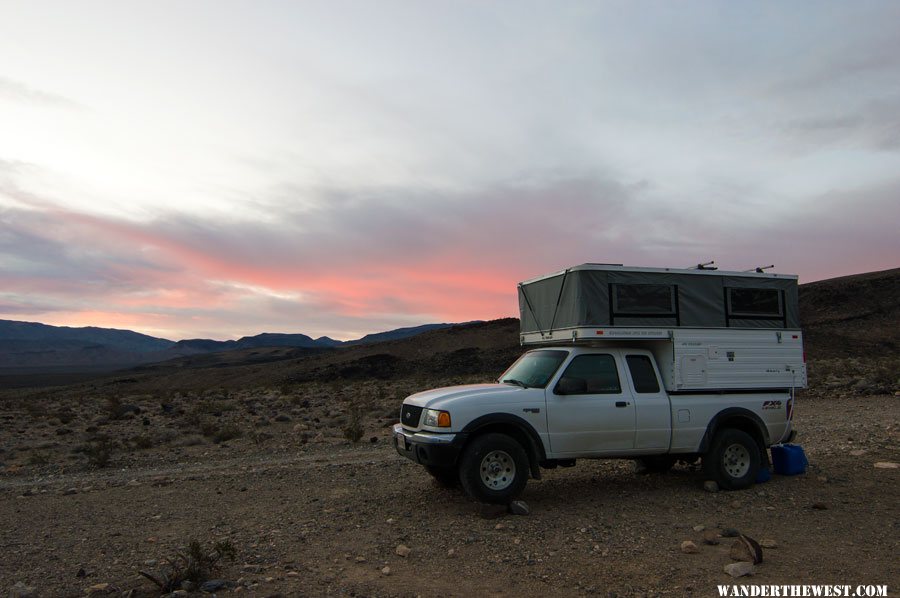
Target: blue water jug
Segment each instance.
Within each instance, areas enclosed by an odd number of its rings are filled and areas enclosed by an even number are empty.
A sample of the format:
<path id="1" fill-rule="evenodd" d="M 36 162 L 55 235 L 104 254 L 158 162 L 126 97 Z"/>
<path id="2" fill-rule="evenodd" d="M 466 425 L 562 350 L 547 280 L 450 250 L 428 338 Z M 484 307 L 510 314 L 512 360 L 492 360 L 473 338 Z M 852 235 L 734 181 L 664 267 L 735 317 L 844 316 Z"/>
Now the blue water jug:
<path id="1" fill-rule="evenodd" d="M 808 461 L 803 449 L 800 445 L 792 444 L 772 445 L 771 450 L 772 462 L 774 473 L 782 475 L 795 475 L 805 473 L 808 466 Z"/>

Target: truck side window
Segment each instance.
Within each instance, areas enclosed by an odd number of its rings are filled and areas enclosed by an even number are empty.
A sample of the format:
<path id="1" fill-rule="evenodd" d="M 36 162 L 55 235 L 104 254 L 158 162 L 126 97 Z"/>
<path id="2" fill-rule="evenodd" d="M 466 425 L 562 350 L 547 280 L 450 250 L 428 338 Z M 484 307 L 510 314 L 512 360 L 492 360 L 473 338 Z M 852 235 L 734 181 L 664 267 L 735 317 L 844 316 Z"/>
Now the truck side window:
<path id="1" fill-rule="evenodd" d="M 589 354 L 575 357 L 566 369 L 562 377 L 571 379 L 584 381 L 584 391 L 569 394 L 615 394 L 622 393 L 615 361 L 612 355 L 606 354 Z"/>
<path id="2" fill-rule="evenodd" d="M 658 393 L 660 389 L 657 377 L 649 357 L 642 355 L 627 355 L 626 359 L 634 386 L 637 393 Z"/>

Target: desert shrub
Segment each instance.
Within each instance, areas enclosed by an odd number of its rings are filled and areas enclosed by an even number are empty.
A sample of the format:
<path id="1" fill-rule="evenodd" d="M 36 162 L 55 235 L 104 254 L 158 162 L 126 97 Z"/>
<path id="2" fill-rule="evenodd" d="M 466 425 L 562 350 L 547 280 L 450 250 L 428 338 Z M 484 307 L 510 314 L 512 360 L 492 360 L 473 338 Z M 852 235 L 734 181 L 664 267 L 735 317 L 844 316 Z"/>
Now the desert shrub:
<path id="1" fill-rule="evenodd" d="M 223 413 L 232 411 L 236 409 L 236 405 L 230 401 L 218 400 L 203 400 L 196 405 L 194 412 L 198 414 L 212 414 L 217 416 Z"/>
<path id="2" fill-rule="evenodd" d="M 351 410 L 347 423 L 343 428 L 343 437 L 351 442 L 356 443 L 362 439 L 364 432 L 362 410 L 359 406 L 354 406 Z"/>
<path id="3" fill-rule="evenodd" d="M 122 403 L 120 398 L 116 396 L 113 396 L 106 399 L 102 409 L 104 414 L 111 420 L 118 420 L 123 418 L 126 412 L 126 408 Z"/>
<path id="4" fill-rule="evenodd" d="M 154 438 L 149 435 L 140 435 L 132 438 L 132 443 L 135 448 L 144 450 L 152 448 L 155 444 Z"/>
<path id="5" fill-rule="evenodd" d="M 24 406 L 26 411 L 31 417 L 36 418 L 46 417 L 48 414 L 47 405 L 41 401 L 32 400 L 25 402 Z"/>
<path id="6" fill-rule="evenodd" d="M 75 418 L 75 413 L 70 410 L 68 408 L 59 410 L 56 414 L 56 417 L 61 424 L 66 425 L 72 422 Z"/>
<path id="7" fill-rule="evenodd" d="M 241 437 L 243 435 L 243 431 L 240 427 L 230 424 L 222 427 L 212 435 L 213 442 L 217 444 Z"/>
<path id="8" fill-rule="evenodd" d="M 190 582 L 198 586 L 208 580 L 217 569 L 220 559 L 235 560 L 236 550 L 233 544 L 227 540 L 216 541 L 209 547 L 205 547 L 196 540 L 191 540 L 185 550 L 178 551 L 174 557 L 165 559 L 163 569 L 155 573 L 140 571 L 141 575 L 153 582 L 162 592 L 172 592 L 176 590 L 180 590 L 183 582 Z"/>
<path id="9" fill-rule="evenodd" d="M 96 468 L 102 468 L 109 465 L 115 445 L 113 441 L 107 436 L 102 435 L 96 437 L 81 447 L 80 451 L 86 455 L 89 465 Z"/>
<path id="10" fill-rule="evenodd" d="M 32 452 L 29 456 L 27 462 L 30 465 L 46 465 L 50 463 L 50 459 L 45 453 L 37 452 Z"/>

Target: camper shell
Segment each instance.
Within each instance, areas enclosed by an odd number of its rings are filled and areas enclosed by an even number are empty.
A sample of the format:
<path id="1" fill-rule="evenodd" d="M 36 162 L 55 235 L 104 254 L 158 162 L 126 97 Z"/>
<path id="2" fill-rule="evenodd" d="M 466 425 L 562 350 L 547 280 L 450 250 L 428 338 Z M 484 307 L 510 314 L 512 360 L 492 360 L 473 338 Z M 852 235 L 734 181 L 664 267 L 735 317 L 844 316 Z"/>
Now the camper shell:
<path id="1" fill-rule="evenodd" d="M 797 276 L 754 272 L 734 272 L 700 269 L 643 268 L 604 264 L 584 264 L 519 283 L 518 292 L 522 346 L 572 345 L 627 346 L 649 350 L 656 359 L 665 388 L 670 393 L 717 392 L 806 388 L 807 376 L 799 321 Z"/>

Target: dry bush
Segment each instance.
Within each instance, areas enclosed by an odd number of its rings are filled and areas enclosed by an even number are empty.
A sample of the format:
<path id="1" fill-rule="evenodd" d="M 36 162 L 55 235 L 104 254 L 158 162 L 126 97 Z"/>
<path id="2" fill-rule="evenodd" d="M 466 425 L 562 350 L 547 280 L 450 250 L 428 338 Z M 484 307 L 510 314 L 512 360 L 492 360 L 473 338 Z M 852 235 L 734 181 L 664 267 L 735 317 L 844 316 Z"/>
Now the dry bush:
<path id="1" fill-rule="evenodd" d="M 360 441 L 364 434 L 362 409 L 356 405 L 351 408 L 348 422 L 343 429 L 344 438 L 351 442 L 356 443 Z"/>
<path id="2" fill-rule="evenodd" d="M 243 430 L 239 427 L 233 424 L 227 424 L 222 427 L 212 435 L 212 441 L 216 444 L 239 438 L 243 436 Z"/>
<path id="3" fill-rule="evenodd" d="M 181 589 L 184 582 L 190 582 L 198 586 L 208 580 L 216 570 L 220 559 L 235 560 L 236 550 L 233 544 L 227 540 L 216 541 L 207 549 L 196 540 L 192 540 L 185 551 L 178 551 L 174 557 L 165 559 L 164 569 L 156 573 L 138 572 L 143 576 L 153 582 L 163 592 L 171 592 Z"/>
<path id="4" fill-rule="evenodd" d="M 111 460 L 115 444 L 109 436 L 103 435 L 97 435 L 83 445 L 74 449 L 78 452 L 81 452 L 87 457 L 88 463 L 91 467 L 100 468 L 106 467 Z"/>

